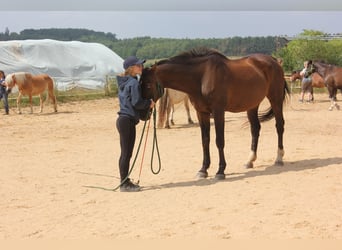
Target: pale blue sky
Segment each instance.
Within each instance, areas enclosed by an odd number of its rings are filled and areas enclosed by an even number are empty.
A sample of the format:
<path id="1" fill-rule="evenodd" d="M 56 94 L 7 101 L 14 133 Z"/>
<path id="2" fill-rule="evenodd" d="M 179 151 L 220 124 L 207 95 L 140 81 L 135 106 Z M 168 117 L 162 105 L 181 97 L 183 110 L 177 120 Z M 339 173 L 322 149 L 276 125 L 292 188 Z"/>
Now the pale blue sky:
<path id="1" fill-rule="evenodd" d="M 220 38 L 236 36 L 278 36 L 286 35 L 291 36 L 299 34 L 305 29 L 319 30 L 328 33 L 342 33 L 341 23 L 342 17 L 342 0 L 289 0 L 285 1 L 263 0 L 254 1 L 250 0 L 177 0 L 170 1 L 152 0 L 127 0 L 121 1 L 99 0 L 94 1 L 86 0 L 61 0 L 52 2 L 44 0 L 11 0 L 1 4 L 1 13 L 0 32 L 4 32 L 7 26 L 11 32 L 19 32 L 25 29 L 56 28 L 84 28 L 97 31 L 110 32 L 116 34 L 118 38 L 129 38 L 142 36 L 180 38 Z"/>

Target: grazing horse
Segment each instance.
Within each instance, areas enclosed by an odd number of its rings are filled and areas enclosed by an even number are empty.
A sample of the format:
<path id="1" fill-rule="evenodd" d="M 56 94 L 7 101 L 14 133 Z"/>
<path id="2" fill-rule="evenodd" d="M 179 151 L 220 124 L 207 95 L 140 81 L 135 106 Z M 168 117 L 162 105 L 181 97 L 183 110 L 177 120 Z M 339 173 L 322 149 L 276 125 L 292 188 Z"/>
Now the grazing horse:
<path id="1" fill-rule="evenodd" d="M 331 101 L 331 104 L 329 108 L 330 112 L 335 106 L 339 111 L 340 107 L 337 103 L 336 95 L 339 88 L 342 92 L 342 67 L 334 66 L 336 65 L 327 64 L 319 62 L 314 62 L 313 65 L 315 69 L 315 70 L 324 80 L 324 81 L 329 93 L 329 97 Z"/>
<path id="2" fill-rule="evenodd" d="M 47 74 L 33 75 L 29 73 L 23 72 L 19 72 L 17 73 L 13 73 L 6 76 L 5 82 L 8 90 L 12 89 L 16 85 L 17 85 L 19 93 L 17 100 L 17 109 L 19 114 L 21 114 L 20 102 L 23 95 L 28 95 L 30 103 L 31 113 L 33 113 L 32 100 L 32 96 L 39 95 L 40 99 L 40 114 L 43 110 L 43 94 L 47 89 L 48 93 L 48 97 L 52 100 L 54 107 L 54 111 L 57 112 L 57 103 L 56 98 L 54 94 L 54 82 L 52 78 Z"/>
<path id="3" fill-rule="evenodd" d="M 160 98 L 159 102 L 158 115 L 158 128 L 162 128 L 165 123 L 165 128 L 170 128 L 170 122 L 172 126 L 173 125 L 174 125 L 173 117 L 174 111 L 174 105 L 179 103 L 183 101 L 185 109 L 186 109 L 188 120 L 188 124 L 192 124 L 194 123 L 191 117 L 190 113 L 189 98 L 187 94 L 183 92 L 172 89 L 171 89 L 166 88 L 165 91 L 164 95 Z"/>
<path id="4" fill-rule="evenodd" d="M 257 156 L 257 151 L 260 128 L 260 122 L 266 121 L 275 117 L 278 137 L 278 150 L 275 165 L 283 165 L 283 157 L 284 153 L 283 144 L 284 121 L 283 112 L 283 103 L 289 92 L 282 68 L 274 57 L 261 54 L 256 54 L 239 59 L 231 60 L 217 51 L 212 49 L 203 48 L 191 50 L 158 62 L 150 67 L 144 69 L 141 77 L 143 96 L 157 100 L 161 95 L 161 88 L 171 88 L 187 93 L 196 111 L 201 131 L 203 154 L 202 166 L 197 175 L 198 179 L 208 177 L 208 169 L 211 163 L 209 146 L 210 138 L 210 119 L 212 114 L 216 133 L 216 144 L 219 155 L 219 168 L 214 178 L 221 180 L 225 178 L 226 163 L 224 153 L 225 138 L 224 133 L 225 122 L 224 117 L 225 111 L 236 112 L 246 111 L 251 127 L 252 140 L 251 145 L 251 152 L 245 167 L 252 168 Z M 262 113 L 258 112 L 259 106 L 265 97 L 269 100 L 271 107 Z"/>

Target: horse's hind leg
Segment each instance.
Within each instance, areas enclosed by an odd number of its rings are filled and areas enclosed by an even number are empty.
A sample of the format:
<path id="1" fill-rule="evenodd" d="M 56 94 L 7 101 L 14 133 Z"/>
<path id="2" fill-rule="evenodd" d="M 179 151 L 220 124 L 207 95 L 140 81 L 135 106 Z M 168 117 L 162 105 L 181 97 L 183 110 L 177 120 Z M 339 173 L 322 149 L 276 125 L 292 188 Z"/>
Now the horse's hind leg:
<path id="1" fill-rule="evenodd" d="M 277 157 L 275 163 L 275 165 L 282 166 L 284 165 L 283 160 L 284 153 L 283 142 L 284 124 L 285 123 L 284 121 L 282 108 L 282 104 L 277 106 L 272 106 L 273 111 L 274 111 L 276 123 L 276 127 L 278 138 L 278 146 Z"/>
<path id="2" fill-rule="evenodd" d="M 54 107 L 54 112 L 57 112 L 57 103 L 56 96 L 52 93 L 54 92 L 49 92 L 48 95 L 49 99 L 51 99 Z"/>
<path id="3" fill-rule="evenodd" d="M 255 108 L 247 111 L 248 119 L 250 124 L 250 128 L 252 137 L 251 148 L 251 152 L 248 159 L 247 163 L 245 165 L 246 168 L 253 168 L 253 163 L 257 158 L 257 154 L 258 142 L 261 128 L 260 123 L 258 116 L 258 107 Z"/>

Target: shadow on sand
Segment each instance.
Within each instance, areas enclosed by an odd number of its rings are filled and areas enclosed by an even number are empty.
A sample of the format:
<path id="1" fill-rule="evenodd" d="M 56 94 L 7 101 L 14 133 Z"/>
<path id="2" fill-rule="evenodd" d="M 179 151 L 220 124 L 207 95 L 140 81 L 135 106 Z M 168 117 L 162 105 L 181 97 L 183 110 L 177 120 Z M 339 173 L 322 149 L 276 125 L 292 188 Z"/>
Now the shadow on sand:
<path id="1" fill-rule="evenodd" d="M 169 183 L 164 184 L 156 186 L 147 186 L 142 190 L 151 190 L 168 188 L 172 188 L 192 186 L 203 186 L 212 185 L 218 182 L 229 182 L 238 181 L 259 176 L 270 176 L 282 174 L 284 172 L 296 172 L 310 169 L 314 169 L 324 167 L 328 167 L 335 164 L 342 164 L 342 157 L 336 157 L 332 158 L 326 158 L 324 159 L 320 158 L 316 158 L 307 160 L 303 160 L 294 162 L 284 162 L 284 166 L 277 166 L 271 165 L 266 167 L 264 171 L 257 170 L 257 168 L 249 170 L 246 172 L 236 173 L 232 173 L 226 174 L 226 179 L 218 181 L 213 178 L 202 179 L 189 181 Z"/>

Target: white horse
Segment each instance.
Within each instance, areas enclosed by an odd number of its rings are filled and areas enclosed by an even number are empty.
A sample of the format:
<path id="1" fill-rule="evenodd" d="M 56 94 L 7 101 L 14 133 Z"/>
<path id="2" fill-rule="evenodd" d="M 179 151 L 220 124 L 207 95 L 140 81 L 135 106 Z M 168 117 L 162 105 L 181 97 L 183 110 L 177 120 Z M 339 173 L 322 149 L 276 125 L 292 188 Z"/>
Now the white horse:
<path id="1" fill-rule="evenodd" d="M 159 102 L 158 115 L 158 128 L 162 128 L 165 122 L 165 128 L 170 128 L 170 122 L 172 126 L 173 124 L 174 126 L 173 115 L 175 110 L 174 109 L 174 105 L 179 103 L 183 101 L 187 114 L 188 120 L 188 124 L 192 124 L 194 123 L 192 119 L 191 118 L 189 104 L 189 98 L 187 94 L 183 92 L 172 89 L 165 88 L 165 90 L 164 95 L 160 98 Z"/>

